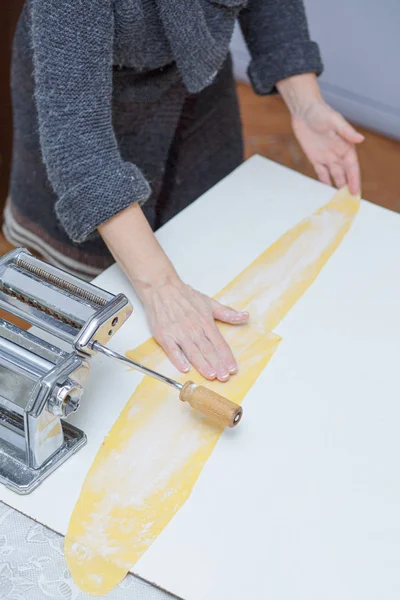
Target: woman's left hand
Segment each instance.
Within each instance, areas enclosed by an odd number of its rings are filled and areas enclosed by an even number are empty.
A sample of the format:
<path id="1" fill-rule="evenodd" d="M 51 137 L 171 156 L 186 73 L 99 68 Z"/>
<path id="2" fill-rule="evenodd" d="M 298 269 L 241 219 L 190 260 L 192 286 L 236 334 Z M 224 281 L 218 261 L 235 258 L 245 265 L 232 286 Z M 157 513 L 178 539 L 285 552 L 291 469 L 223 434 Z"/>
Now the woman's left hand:
<path id="1" fill-rule="evenodd" d="M 294 133 L 303 150 L 312 164 L 320 180 L 329 185 L 333 181 L 339 189 L 347 183 L 352 194 L 360 193 L 360 169 L 355 146 L 364 140 L 364 136 L 359 133 L 337 112 L 330 107 L 323 99 L 315 74 L 311 73 L 304 73 L 279 81 L 277 87 L 291 114 Z"/>
<path id="2" fill-rule="evenodd" d="M 352 194 L 357 194 L 360 190 L 360 169 L 355 145 L 361 143 L 365 138 L 359 133 L 337 112 L 330 107 L 322 98 L 310 104 L 302 116 L 292 116 L 293 130 L 298 141 L 314 168 L 320 181 L 329 185 L 333 181 L 339 189 L 347 184 Z"/>

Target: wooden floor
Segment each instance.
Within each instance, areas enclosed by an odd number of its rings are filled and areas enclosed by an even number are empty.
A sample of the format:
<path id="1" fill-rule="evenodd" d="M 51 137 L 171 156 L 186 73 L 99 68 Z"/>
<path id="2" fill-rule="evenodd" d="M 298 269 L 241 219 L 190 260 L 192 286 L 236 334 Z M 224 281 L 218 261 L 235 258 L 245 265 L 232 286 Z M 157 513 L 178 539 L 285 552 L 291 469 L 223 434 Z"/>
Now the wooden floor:
<path id="1" fill-rule="evenodd" d="M 257 97 L 247 85 L 239 85 L 239 92 L 244 130 L 246 157 L 257 153 L 309 176 L 315 177 L 313 170 L 301 150 L 291 131 L 290 118 L 287 110 L 282 101 L 279 97 Z M 400 211 L 400 143 L 359 127 L 358 129 L 366 136 L 365 142 L 359 147 L 359 154 L 362 172 L 362 194 L 365 199 L 396 211 Z"/>
<path id="2" fill-rule="evenodd" d="M 248 86 L 242 84 L 238 87 L 244 130 L 246 158 L 257 153 L 309 176 L 314 177 L 313 169 L 304 156 L 291 131 L 289 115 L 283 103 L 279 97 L 257 97 Z M 366 137 L 365 141 L 359 149 L 359 153 L 362 171 L 363 197 L 377 204 L 396 211 L 400 211 L 400 143 L 363 129 L 359 128 Z M 0 233 L 0 256 L 12 248 Z"/>

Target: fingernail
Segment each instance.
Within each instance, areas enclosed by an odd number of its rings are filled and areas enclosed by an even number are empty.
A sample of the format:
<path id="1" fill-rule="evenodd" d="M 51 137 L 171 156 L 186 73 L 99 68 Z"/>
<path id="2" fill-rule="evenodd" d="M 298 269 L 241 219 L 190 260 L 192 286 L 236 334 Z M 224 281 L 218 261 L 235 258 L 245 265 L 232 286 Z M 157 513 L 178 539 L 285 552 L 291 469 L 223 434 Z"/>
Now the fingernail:
<path id="1" fill-rule="evenodd" d="M 228 367 L 229 371 L 230 374 L 232 375 L 236 373 L 237 371 L 237 367 L 236 365 L 234 366 Z"/>
<path id="2" fill-rule="evenodd" d="M 208 377 L 211 379 L 215 379 L 217 375 L 218 374 L 214 371 L 210 372 L 209 372 L 207 376 Z"/>
<path id="3" fill-rule="evenodd" d="M 185 372 L 187 372 L 190 370 L 191 366 L 189 362 L 187 361 L 185 357 L 181 357 L 180 360 L 181 365 L 181 369 Z"/>
<path id="4" fill-rule="evenodd" d="M 226 371 L 222 371 L 218 373 L 218 379 L 220 379 L 222 381 L 227 381 L 225 380 L 229 379 L 229 372 Z"/>
<path id="5" fill-rule="evenodd" d="M 232 320 L 237 321 L 242 321 L 248 317 L 249 316 L 247 312 L 241 312 L 234 315 Z"/>

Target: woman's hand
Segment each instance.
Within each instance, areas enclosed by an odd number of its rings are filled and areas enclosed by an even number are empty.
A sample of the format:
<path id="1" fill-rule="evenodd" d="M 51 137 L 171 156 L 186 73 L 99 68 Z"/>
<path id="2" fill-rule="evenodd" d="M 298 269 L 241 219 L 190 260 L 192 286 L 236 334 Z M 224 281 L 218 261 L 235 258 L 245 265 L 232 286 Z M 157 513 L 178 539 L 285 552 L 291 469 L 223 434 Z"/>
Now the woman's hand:
<path id="1" fill-rule="evenodd" d="M 352 194 L 357 194 L 360 190 L 360 170 L 355 146 L 363 141 L 364 137 L 359 133 L 337 112 L 330 107 L 322 98 L 315 75 L 311 74 L 304 74 L 287 79 L 278 83 L 278 88 L 291 112 L 293 129 L 297 139 L 306 155 L 312 164 L 320 181 L 330 185 L 332 180 L 340 188 L 347 184 Z"/>
<path id="2" fill-rule="evenodd" d="M 224 306 L 184 284 L 178 276 L 173 266 L 157 241 L 140 207 L 133 204 L 99 227 L 99 231 L 110 251 L 134 286 L 144 306 L 153 335 L 162 347 L 173 364 L 183 372 L 187 372 L 192 364 L 206 379 L 225 381 L 237 370 L 237 363 L 228 345 L 216 327 L 215 320 L 239 326 L 248 319 L 248 313 L 240 313 Z"/>
<path id="3" fill-rule="evenodd" d="M 188 372 L 191 364 L 206 378 L 211 380 L 216 378 L 221 381 L 225 381 L 237 371 L 237 364 L 231 350 L 216 326 L 215 320 L 235 325 L 240 325 L 248 319 L 248 314 L 238 312 L 221 304 L 186 285 L 176 276 L 156 287 L 148 286 L 144 289 L 138 291 L 144 306 L 150 327 L 155 338 L 164 350 L 173 364 L 182 372 Z"/>
<path id="4" fill-rule="evenodd" d="M 294 133 L 303 150 L 312 164 L 321 182 L 331 185 L 331 179 L 339 189 L 347 184 L 352 194 L 357 194 L 360 189 L 360 170 L 355 145 L 360 143 L 365 139 L 342 116 L 331 108 L 321 99 L 311 104 L 302 116 L 293 116 L 292 121 Z"/>

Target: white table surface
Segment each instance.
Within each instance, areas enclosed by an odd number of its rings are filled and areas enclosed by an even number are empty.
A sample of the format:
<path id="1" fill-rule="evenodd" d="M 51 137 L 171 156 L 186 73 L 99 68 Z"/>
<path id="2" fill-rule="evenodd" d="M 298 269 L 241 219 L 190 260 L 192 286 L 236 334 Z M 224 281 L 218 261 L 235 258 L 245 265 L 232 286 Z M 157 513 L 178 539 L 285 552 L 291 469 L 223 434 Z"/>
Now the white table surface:
<path id="1" fill-rule="evenodd" d="M 400 352 L 400 216 L 364 202 L 353 227 L 313 285 L 276 329 L 284 340 L 245 400 L 246 418 L 234 434 L 223 435 L 187 502 L 134 568 L 134 573 L 187 600 L 257 599 L 286 600 L 397 600 L 400 596 L 400 477 L 398 473 L 400 410 L 398 376 Z M 260 157 L 254 157 L 160 230 L 157 236 L 185 280 L 209 295 L 218 291 L 278 237 L 331 198 L 334 190 Z M 0 500 L 64 535 L 83 480 L 102 441 L 133 389 L 132 374 L 100 357 L 93 363 L 93 374 L 79 412 L 70 420 L 87 432 L 90 443 L 26 498 L 0 487 Z M 140 307 L 111 343 L 113 347 L 123 352 L 148 338 L 149 332 Z M 96 283 L 114 292 L 126 292 L 137 307 L 135 295 L 116 266 L 99 276 Z"/>

